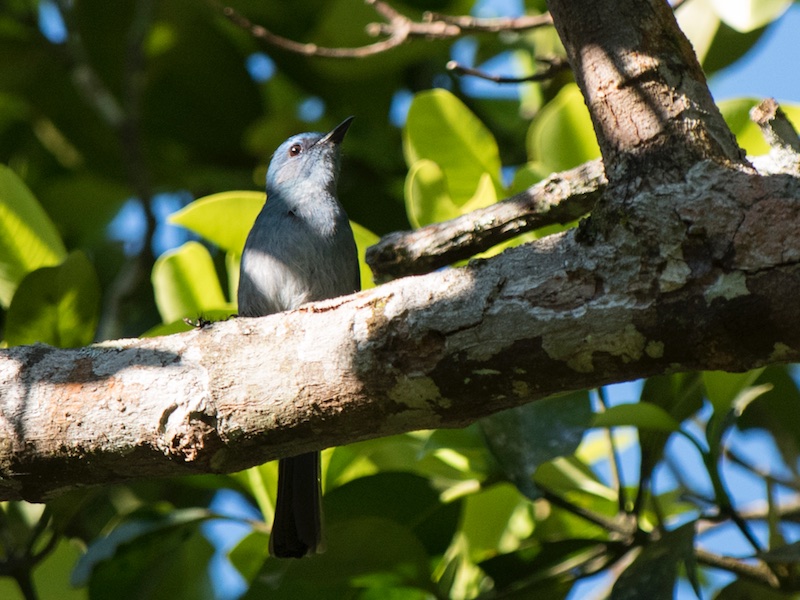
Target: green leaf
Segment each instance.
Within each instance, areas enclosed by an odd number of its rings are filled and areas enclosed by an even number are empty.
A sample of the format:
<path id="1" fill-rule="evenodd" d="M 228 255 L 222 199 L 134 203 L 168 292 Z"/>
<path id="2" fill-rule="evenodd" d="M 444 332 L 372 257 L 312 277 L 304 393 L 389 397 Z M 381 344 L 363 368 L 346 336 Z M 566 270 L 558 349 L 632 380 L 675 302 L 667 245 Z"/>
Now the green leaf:
<path id="1" fill-rule="evenodd" d="M 457 204 L 449 194 L 447 181 L 444 172 L 435 162 L 428 160 L 420 160 L 410 169 L 406 179 L 405 189 L 406 207 L 409 221 L 415 228 L 433 223 L 445 221 L 497 201 L 496 190 L 488 173 L 484 173 L 479 179 L 474 195 L 465 202 Z"/>
<path id="2" fill-rule="evenodd" d="M 370 230 L 352 221 L 350 223 L 356 243 L 359 260 L 359 265 L 361 280 L 361 286 L 362 290 L 371 288 L 375 286 L 372 272 L 366 262 L 365 257 L 367 248 L 377 243 L 380 238 Z"/>
<path id="3" fill-rule="evenodd" d="M 157 306 L 164 322 L 169 323 L 185 317 L 195 318 L 207 312 L 229 308 L 224 296 L 212 259 L 207 249 L 198 242 L 190 241 L 178 248 L 164 254 L 157 259 L 153 268 L 152 278 Z"/>
<path id="4" fill-rule="evenodd" d="M 300 561 L 268 560 L 254 582 L 246 598 L 278 597 L 283 598 L 341 598 L 352 597 L 341 590 L 371 587 L 376 584 L 411 585 L 430 587 L 429 557 L 420 541 L 407 526 L 387 518 L 366 516 L 329 524 L 326 530 L 327 552 Z M 338 588 L 338 593 L 327 594 L 333 588 Z"/>
<path id="5" fill-rule="evenodd" d="M 717 414 L 721 415 L 725 414 L 732 408 L 737 397 L 747 388 L 751 386 L 762 372 L 764 368 L 741 373 L 731 373 L 720 371 L 705 371 L 702 375 L 707 396 Z"/>
<path id="6" fill-rule="evenodd" d="M 672 600 L 676 581 L 678 576 L 678 568 L 681 563 L 693 561 L 694 522 L 689 522 L 672 531 L 665 533 L 660 540 L 648 543 L 636 558 L 620 576 L 615 583 L 609 596 L 610 600 L 632 600 L 641 598 L 643 590 L 647 590 L 647 599 L 652 600 Z"/>
<path id="7" fill-rule="evenodd" d="M 18 285 L 25 275 L 41 267 L 59 264 L 66 256 L 66 251 L 55 226 L 27 187 L 12 170 L 0 164 L 0 305 L 8 307 Z"/>
<path id="8" fill-rule="evenodd" d="M 63 538 L 51 553 L 40 563 L 36 566 L 33 572 L 33 582 L 38 598 L 46 599 L 71 600 L 84 600 L 88 598 L 88 590 L 84 588 L 75 588 L 70 585 L 70 574 L 81 553 L 78 544 Z M 23 600 L 23 596 L 16 581 L 10 577 L 0 577 L 0 598 L 7 600 Z"/>
<path id="9" fill-rule="evenodd" d="M 93 266 L 82 252 L 77 251 L 70 254 L 61 265 L 53 267 L 43 267 L 27 275 L 20 284 L 12 300 L 8 311 L 5 336 L 9 346 L 41 342 L 60 347 L 77 347 L 87 345 L 93 341 L 99 317 L 101 291 L 99 282 Z"/>
<path id="10" fill-rule="evenodd" d="M 574 83 L 563 87 L 556 97 L 543 108 L 532 122 L 528 131 L 527 146 L 530 161 L 540 163 L 546 172 L 556 172 L 568 169 L 599 157 L 600 153 L 590 116 L 578 87 Z"/>
<path id="11" fill-rule="evenodd" d="M 242 538 L 238 544 L 228 553 L 228 557 L 231 563 L 248 583 L 252 582 L 261 569 L 264 563 L 269 557 L 268 546 L 269 548 L 269 535 L 258 531 L 255 531 Z"/>
<path id="12" fill-rule="evenodd" d="M 659 406 L 648 403 L 620 404 L 596 415 L 593 423 L 593 427 L 608 427 L 631 426 L 642 429 L 669 432 L 679 431 L 680 423 Z"/>
<path id="13" fill-rule="evenodd" d="M 530 535 L 533 525 L 529 511 L 530 503 L 513 485 L 501 483 L 484 489 L 477 493 L 464 497 L 464 511 L 459 530 L 468 544 L 470 558 L 474 561 L 484 560 L 494 555 L 515 550 L 519 547 L 520 540 Z"/>
<path id="14" fill-rule="evenodd" d="M 83 586 L 90 582 L 94 571 L 105 563 L 119 563 L 114 568 L 128 568 L 123 561 L 111 560 L 117 558 L 131 547 L 135 551 L 145 548 L 153 549 L 154 543 L 177 531 L 182 533 L 187 527 L 194 528 L 211 516 L 206 509 L 191 509 L 175 510 L 156 517 L 144 518 L 133 518 L 122 523 L 116 527 L 107 535 L 93 541 L 76 565 L 72 575 L 72 585 Z M 138 565 L 131 577 L 142 576 L 143 565 Z M 156 557 L 139 557 L 143 560 L 149 561 Z"/>
<path id="15" fill-rule="evenodd" d="M 95 566 L 88 586 L 91 600 L 117 600 L 121 598 L 130 598 L 132 589 L 136 591 L 136 597 L 151 600 L 190 600 L 213 597 L 208 565 L 214 553 L 214 549 L 200 531 L 195 522 L 160 530 L 139 538 L 119 547 L 112 560 L 104 561 Z"/>
<path id="16" fill-rule="evenodd" d="M 574 453 L 582 441 L 584 433 L 591 422 L 593 414 L 588 392 L 583 391 L 544 399 L 498 413 L 480 420 L 479 424 L 486 438 L 489 448 L 510 481 L 516 485 L 523 494 L 532 499 L 540 498 L 541 493 L 534 484 L 532 478 L 539 465 L 549 460 Z"/>
<path id="17" fill-rule="evenodd" d="M 461 507 L 460 502 L 442 503 L 439 491 L 434 488 L 430 480 L 410 473 L 383 472 L 353 480 L 325 494 L 325 511 L 326 523 L 333 524 L 370 516 L 390 519 L 408 527 L 420 540 L 429 555 L 441 555 L 447 550 L 458 523 Z"/>
<path id="18" fill-rule="evenodd" d="M 442 171 L 453 202 L 459 207 L 472 198 L 484 173 L 488 173 L 497 192 L 502 189 L 500 174 L 501 164 L 497 144 L 492 134 L 470 110 L 454 95 L 442 88 L 418 93 L 410 105 L 404 132 L 404 148 L 407 164 L 411 167 L 421 160 L 430 160 L 437 164 Z"/>
<path id="19" fill-rule="evenodd" d="M 169 216 L 169 222 L 189 229 L 226 251 L 240 255 L 249 232 L 265 201 L 264 192 L 248 191 L 229 191 L 215 194 L 200 198 Z"/>
<path id="20" fill-rule="evenodd" d="M 721 19 L 734 29 L 740 32 L 748 32 L 761 27 L 779 18 L 788 8 L 793 0 L 741 0 L 734 2 L 730 0 L 710 0 L 712 6 Z"/>

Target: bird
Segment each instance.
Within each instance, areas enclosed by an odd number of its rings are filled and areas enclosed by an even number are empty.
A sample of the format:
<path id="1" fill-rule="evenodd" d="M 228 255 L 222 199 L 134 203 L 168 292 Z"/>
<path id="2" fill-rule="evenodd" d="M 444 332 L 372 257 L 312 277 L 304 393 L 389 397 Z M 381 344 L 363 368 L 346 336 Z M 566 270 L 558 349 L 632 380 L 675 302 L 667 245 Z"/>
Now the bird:
<path id="1" fill-rule="evenodd" d="M 248 235 L 241 256 L 238 295 L 239 316 L 256 317 L 294 309 L 306 303 L 350 294 L 360 290 L 360 274 L 356 245 L 349 219 L 337 196 L 337 184 L 341 159 L 340 145 L 353 120 L 352 115 L 326 134 L 315 132 L 294 135 L 281 144 L 272 155 L 266 175 L 266 201 Z M 320 467 L 319 451 L 279 459 L 279 476 L 275 513 L 270 538 L 270 553 L 277 558 L 299 558 L 323 551 Z"/>

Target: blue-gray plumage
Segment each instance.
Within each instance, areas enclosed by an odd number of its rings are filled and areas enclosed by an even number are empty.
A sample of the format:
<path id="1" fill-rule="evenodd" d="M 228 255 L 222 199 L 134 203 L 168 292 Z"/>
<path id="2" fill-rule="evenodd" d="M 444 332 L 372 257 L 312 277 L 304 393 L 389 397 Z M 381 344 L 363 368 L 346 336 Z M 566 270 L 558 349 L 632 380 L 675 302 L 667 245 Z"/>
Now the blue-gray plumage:
<path id="1" fill-rule="evenodd" d="M 274 153 L 267 172 L 267 201 L 250 231 L 242 254 L 238 298 L 239 315 L 247 317 L 261 316 L 296 308 L 305 303 L 350 294 L 360 289 L 360 276 L 355 242 L 347 215 L 337 199 L 336 190 L 340 159 L 339 146 L 352 121 L 351 116 L 327 134 L 305 133 L 288 138 Z M 270 542 L 270 552 L 277 557 L 300 557 L 319 551 L 321 542 L 321 502 L 319 452 L 280 459 L 277 501 Z"/>

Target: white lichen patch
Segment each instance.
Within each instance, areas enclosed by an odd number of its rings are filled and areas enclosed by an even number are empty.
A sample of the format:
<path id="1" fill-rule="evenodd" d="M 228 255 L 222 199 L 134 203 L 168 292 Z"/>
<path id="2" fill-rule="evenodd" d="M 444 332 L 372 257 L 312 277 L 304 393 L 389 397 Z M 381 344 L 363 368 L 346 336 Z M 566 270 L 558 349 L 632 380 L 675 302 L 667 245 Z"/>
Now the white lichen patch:
<path id="1" fill-rule="evenodd" d="M 661 273 L 659 279 L 659 287 L 661 292 L 668 292 L 677 290 L 684 286 L 687 282 L 691 274 L 691 270 L 683 259 L 682 253 L 679 249 L 677 253 L 681 255 L 668 257 L 665 267 Z"/>
<path id="2" fill-rule="evenodd" d="M 730 300 L 737 297 L 747 295 L 750 293 L 747 287 L 745 275 L 739 271 L 728 273 L 724 273 L 719 276 L 716 281 L 709 286 L 704 293 L 704 297 L 707 303 L 711 303 L 715 298 L 722 298 L 726 300 Z"/>
<path id="3" fill-rule="evenodd" d="M 472 372 L 476 375 L 488 376 L 493 375 L 501 375 L 501 372 L 497 370 L 485 368 L 486 369 L 481 369 L 473 370 Z"/>

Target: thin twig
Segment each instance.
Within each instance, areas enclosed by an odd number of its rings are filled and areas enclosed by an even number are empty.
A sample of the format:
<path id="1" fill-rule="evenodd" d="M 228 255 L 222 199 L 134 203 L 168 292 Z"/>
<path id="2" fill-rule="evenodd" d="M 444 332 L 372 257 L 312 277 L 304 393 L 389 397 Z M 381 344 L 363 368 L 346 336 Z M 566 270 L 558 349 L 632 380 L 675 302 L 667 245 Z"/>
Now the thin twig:
<path id="1" fill-rule="evenodd" d="M 510 18 L 506 17 L 494 18 L 483 18 L 471 16 L 453 16 L 432 12 L 426 12 L 423 16 L 423 21 L 427 23 L 443 22 L 455 26 L 464 31 L 494 33 L 511 31 L 515 32 L 524 31 L 536 28 L 553 25 L 552 17 L 547 13 Z"/>
<path id="2" fill-rule="evenodd" d="M 208 0 L 210 4 L 236 26 L 248 32 L 254 37 L 274 47 L 304 56 L 311 56 L 331 58 L 361 58 L 385 52 L 402 44 L 411 37 L 412 21 L 379 0 L 364 0 L 369 4 L 382 16 L 390 21 L 387 29 L 389 37 L 384 40 L 363 46 L 350 48 L 337 48 L 323 47 L 313 43 L 301 43 L 279 35 L 272 32 L 263 26 L 254 24 L 248 19 L 231 7 L 223 5 L 219 0 Z"/>
<path id="3" fill-rule="evenodd" d="M 621 475 L 622 470 L 621 465 L 621 459 L 619 453 L 613 434 L 612 428 L 606 428 L 605 431 L 611 451 L 611 459 L 609 462 L 613 482 L 617 489 L 618 497 L 618 504 L 620 512 L 628 512 L 627 508 L 628 504 L 627 494 Z M 599 387 L 597 390 L 599 401 L 604 411 L 607 411 L 609 407 L 607 396 L 604 387 Z"/>
<path id="4" fill-rule="evenodd" d="M 531 82 L 547 80 L 552 78 L 558 73 L 569 69 L 570 67 L 566 59 L 560 57 L 542 58 L 537 57 L 536 61 L 545 65 L 545 68 L 530 75 L 519 77 L 494 75 L 472 67 L 468 67 L 452 60 L 446 64 L 446 69 L 460 75 L 468 75 L 495 82 L 496 83 L 507 84 Z"/>
<path id="5" fill-rule="evenodd" d="M 707 566 L 723 569 L 740 576 L 760 583 L 774 589 L 780 589 L 780 581 L 773 571 L 764 563 L 753 564 L 731 557 L 718 555 L 696 547 L 695 552 L 695 557 L 698 562 Z"/>

